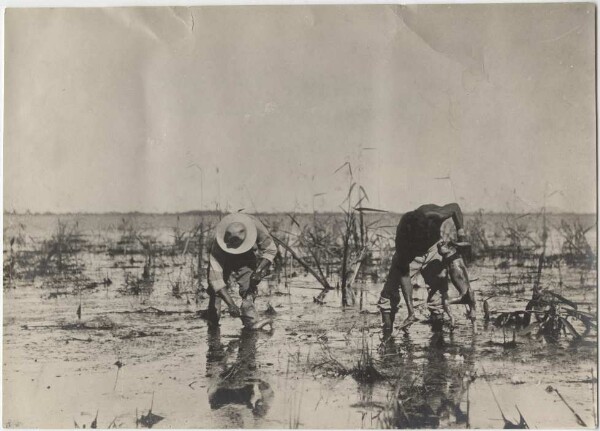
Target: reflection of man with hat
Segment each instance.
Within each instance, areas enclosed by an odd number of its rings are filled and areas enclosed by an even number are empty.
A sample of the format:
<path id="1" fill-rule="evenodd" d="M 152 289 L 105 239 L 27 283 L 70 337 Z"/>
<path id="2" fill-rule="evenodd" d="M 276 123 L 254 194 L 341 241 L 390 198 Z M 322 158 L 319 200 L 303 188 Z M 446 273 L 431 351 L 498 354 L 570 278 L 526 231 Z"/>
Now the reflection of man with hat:
<path id="1" fill-rule="evenodd" d="M 273 261 L 277 252 L 275 244 L 264 225 L 254 217 L 240 213 L 228 214 L 221 220 L 216 228 L 215 240 L 211 248 L 208 275 L 209 292 L 210 298 L 207 317 L 213 322 L 218 322 L 220 318 L 221 299 L 226 303 L 232 316 L 241 318 L 245 327 L 252 328 L 259 319 L 253 303 L 257 293 L 257 285 L 266 274 L 267 269 Z M 240 308 L 235 304 L 228 291 L 226 283 L 231 280 L 238 284 L 242 303 Z"/>

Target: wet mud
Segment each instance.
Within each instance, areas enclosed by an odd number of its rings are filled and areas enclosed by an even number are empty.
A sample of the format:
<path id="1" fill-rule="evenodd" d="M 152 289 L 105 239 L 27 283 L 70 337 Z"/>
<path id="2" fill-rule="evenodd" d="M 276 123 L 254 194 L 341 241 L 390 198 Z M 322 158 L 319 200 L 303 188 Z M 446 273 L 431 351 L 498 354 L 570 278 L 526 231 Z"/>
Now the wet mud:
<path id="1" fill-rule="evenodd" d="M 483 299 L 494 313 L 509 310 L 524 310 L 531 293 L 530 275 L 535 262 L 498 268 L 497 262 L 482 261 L 468 265 L 479 304 L 476 326 L 466 318 L 464 305 L 454 306 L 456 327 L 432 320 L 422 305 L 427 295 L 424 288 L 414 291 L 419 321 L 406 330 L 383 335 L 376 304 L 381 283 L 357 283 L 354 287 L 364 306 L 342 308 L 340 292 L 328 292 L 323 305 L 313 302 L 319 287 L 309 276 L 300 275 L 289 280 L 286 286 L 274 279 L 261 282 L 256 303 L 263 316 L 273 318 L 272 329 L 257 331 L 242 330 L 241 322 L 224 314 L 220 326 L 209 326 L 198 311 L 205 309 L 209 298 L 199 297 L 184 284 L 175 292 L 172 286 L 187 258 L 183 253 L 155 265 L 149 287 L 133 294 L 123 290 L 132 274 L 144 280 L 144 259 L 83 249 L 77 259 L 85 267 L 75 278 L 100 281 L 96 286 L 81 290 L 85 282 L 69 281 L 51 285 L 52 275 L 21 281 L 4 290 L 3 425 L 9 428 L 69 428 L 95 425 L 100 428 L 449 428 L 501 428 L 515 426 L 570 428 L 595 426 L 595 406 L 597 341 L 595 332 L 578 340 L 568 334 L 551 343 L 543 337 L 483 322 Z M 596 272 L 567 266 L 543 269 L 541 283 L 575 302 L 581 310 L 596 315 Z M 398 321 L 405 316 L 405 308 L 399 309 Z M 48 295 L 59 290 L 63 295 Z"/>

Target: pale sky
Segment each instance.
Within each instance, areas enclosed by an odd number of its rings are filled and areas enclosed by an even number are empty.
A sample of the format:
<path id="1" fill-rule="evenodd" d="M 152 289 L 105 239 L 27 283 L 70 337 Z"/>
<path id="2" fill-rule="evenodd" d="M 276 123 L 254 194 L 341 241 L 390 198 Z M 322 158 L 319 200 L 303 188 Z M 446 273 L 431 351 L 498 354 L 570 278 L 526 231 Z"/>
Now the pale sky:
<path id="1" fill-rule="evenodd" d="M 529 211 L 545 205 L 554 211 L 595 212 L 596 162 L 595 145 L 595 13 L 593 4 L 504 5 L 304 6 L 93 9 L 14 9 L 6 11 L 4 149 L 4 209 L 11 211 L 95 212 L 116 211 L 172 212 L 214 208 L 268 211 L 311 210 L 335 210 L 344 198 L 349 179 L 346 170 L 333 172 L 346 161 L 352 164 L 354 176 L 368 191 L 371 206 L 402 213 L 424 203 L 458 202 L 467 211 Z"/>

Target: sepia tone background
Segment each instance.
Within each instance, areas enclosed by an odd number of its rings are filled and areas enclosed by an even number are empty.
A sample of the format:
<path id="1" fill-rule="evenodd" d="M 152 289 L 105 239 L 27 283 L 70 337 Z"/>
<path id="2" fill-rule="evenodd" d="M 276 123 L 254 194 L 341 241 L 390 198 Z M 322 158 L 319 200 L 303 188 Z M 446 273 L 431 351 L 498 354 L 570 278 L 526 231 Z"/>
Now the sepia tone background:
<path id="1" fill-rule="evenodd" d="M 595 6 L 591 3 L 552 4 L 106 8 L 8 9 L 5 18 L 3 329 L 3 426 L 10 428 L 493 428 L 514 427 L 547 428 L 597 427 L 597 303 Z M 455 328 L 432 318 L 426 306 L 428 292 L 419 276 L 413 280 L 418 322 L 406 330 L 384 336 L 376 303 L 394 253 L 394 233 L 401 214 L 422 204 L 458 202 L 465 212 L 465 232 L 473 250 L 465 256 L 479 311 L 473 326 L 457 304 Z M 226 212 L 243 210 L 261 219 L 280 246 L 271 274 L 259 285 L 256 305 L 261 317 L 273 318 L 272 331 L 249 332 L 225 313 L 219 328 L 209 328 L 202 317 L 208 304 L 206 272 L 213 228 Z M 456 235 L 451 221 L 442 227 L 444 240 Z M 524 318 L 530 312 L 553 325 Z"/>

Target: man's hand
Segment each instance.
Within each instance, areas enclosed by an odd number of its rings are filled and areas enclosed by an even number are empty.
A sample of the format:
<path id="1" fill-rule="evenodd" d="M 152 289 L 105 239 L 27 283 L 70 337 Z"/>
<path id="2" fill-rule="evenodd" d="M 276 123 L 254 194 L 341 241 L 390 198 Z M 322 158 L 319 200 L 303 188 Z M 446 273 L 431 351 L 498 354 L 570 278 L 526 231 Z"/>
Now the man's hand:
<path id="1" fill-rule="evenodd" d="M 242 315 L 241 314 L 240 310 L 231 297 L 226 287 L 217 292 L 217 295 L 227 304 L 229 313 L 232 317 L 239 317 Z"/>
<path id="2" fill-rule="evenodd" d="M 463 235 L 458 235 L 457 241 L 451 240 L 447 243 L 443 243 L 442 247 L 444 247 L 448 250 L 451 250 L 447 247 L 453 247 L 459 254 L 464 255 L 469 255 L 471 251 L 471 244 L 467 241 L 463 231 Z M 444 254 L 438 245 L 438 249 L 440 250 L 440 254 L 444 255 Z M 448 253 L 451 254 L 453 253 Z"/>
<path id="3" fill-rule="evenodd" d="M 252 274 L 251 277 L 251 281 L 253 285 L 258 285 L 264 276 L 262 272 L 262 271 L 255 270 Z"/>
<path id="4" fill-rule="evenodd" d="M 257 266 L 256 270 L 252 273 L 251 278 L 252 284 L 256 285 L 265 277 L 270 263 L 268 260 L 263 258 L 259 263 Z"/>
<path id="5" fill-rule="evenodd" d="M 230 305 L 228 307 L 229 314 L 233 317 L 237 318 L 241 316 L 241 312 L 238 306 L 234 304 Z"/>

